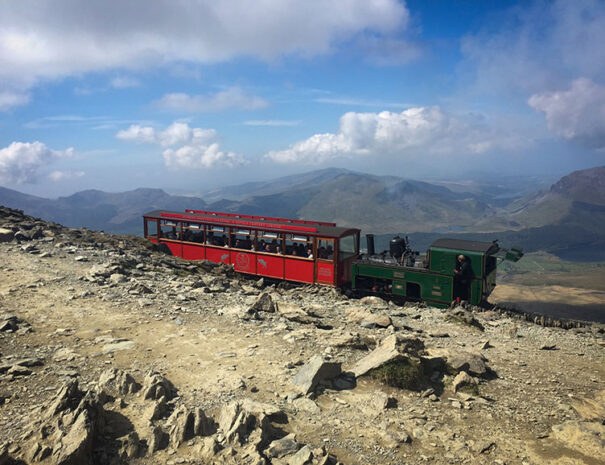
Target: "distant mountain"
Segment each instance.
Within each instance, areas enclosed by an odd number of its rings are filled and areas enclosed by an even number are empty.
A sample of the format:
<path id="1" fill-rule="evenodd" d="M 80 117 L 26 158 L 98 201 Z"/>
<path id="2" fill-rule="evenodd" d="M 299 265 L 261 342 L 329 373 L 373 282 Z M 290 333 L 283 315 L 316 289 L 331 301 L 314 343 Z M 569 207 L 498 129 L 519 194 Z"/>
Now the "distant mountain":
<path id="1" fill-rule="evenodd" d="M 553 184 L 549 189 L 515 201 L 505 209 L 498 212 L 498 216 L 515 227 L 487 233 L 480 233 L 479 229 L 472 232 L 447 235 L 453 237 L 474 240 L 491 240 L 498 238 L 504 246 L 519 245 L 529 252 L 541 250 L 549 252 L 567 260 L 590 261 L 605 261 L 605 167 L 598 167 L 571 173 Z M 409 235 L 415 246 L 423 251 L 434 240 L 443 235 L 436 234 L 417 233 Z M 384 235 L 377 238 L 377 244 L 384 248 L 391 235 Z"/>
<path id="2" fill-rule="evenodd" d="M 510 204 L 503 213 L 510 221 L 526 227 L 539 227 L 554 224 L 571 224 L 578 223 L 582 226 L 586 226 L 595 221 L 601 226 L 605 225 L 598 214 L 596 218 L 591 217 L 590 212 L 594 210 L 594 206 L 605 206 L 605 166 L 577 171 L 563 177 L 546 191 L 536 193 L 530 196 L 516 201 Z"/>
<path id="3" fill-rule="evenodd" d="M 564 177 L 551 187 L 551 191 L 571 199 L 574 201 L 579 202 L 596 205 L 605 206 L 605 166 L 588 169 L 574 172 L 569 175 Z"/>
<path id="4" fill-rule="evenodd" d="M 120 193 L 108 193 L 96 190 L 89 190 L 56 199 L 44 199 L 0 187 L 0 204 L 25 210 L 29 214 L 75 227 L 81 226 L 110 232 L 142 234 L 141 214 L 156 209 L 184 210 L 188 207 L 230 212 L 333 221 L 341 225 L 361 228 L 366 233 L 385 234 L 384 239 L 394 233 L 410 234 L 423 247 L 435 237 L 451 236 L 490 240 L 498 237 L 507 245 L 517 244 L 529 250 L 546 250 L 561 256 L 605 257 L 605 166 L 576 172 L 563 177 L 548 189 L 528 196 L 516 198 L 514 185 L 510 180 L 500 184 L 495 183 L 492 191 L 484 178 L 480 183 L 463 181 L 425 182 L 389 176 L 378 176 L 333 168 L 284 177 L 268 181 L 242 184 L 212 191 L 206 199 L 171 195 L 159 189 L 141 189 Z M 527 182 L 520 181 L 519 193 L 527 191 Z"/>
<path id="5" fill-rule="evenodd" d="M 505 228 L 510 226 L 494 217 L 496 210 L 472 194 L 452 191 L 445 187 L 425 182 L 408 180 L 390 176 L 377 176 L 342 170 L 326 170 L 298 176 L 295 180 L 283 178 L 255 191 L 257 195 L 250 195 L 242 200 L 222 200 L 212 203 L 212 208 L 232 212 L 286 216 L 335 222 L 341 225 L 358 227 L 370 232 L 405 230 L 411 231 L 464 230 L 472 225 L 481 230 L 482 226 Z M 271 192 L 267 195 L 258 195 L 259 192 Z"/>
<path id="6" fill-rule="evenodd" d="M 268 196 L 285 193 L 287 191 L 293 189 L 307 189 L 315 187 L 329 181 L 342 174 L 350 172 L 349 170 L 338 168 L 326 168 L 328 169 L 318 170 L 300 174 L 286 176 L 266 181 L 252 182 L 236 185 L 232 185 L 204 192 L 200 195 L 208 202 L 215 202 L 227 199 L 233 201 L 240 201 L 251 197 Z"/>
<path id="7" fill-rule="evenodd" d="M 12 190 L 0 187 L 0 204 L 23 210 L 28 214 L 59 223 L 71 227 L 84 227 L 116 233 L 140 234 L 142 229 L 141 214 L 155 209 L 182 210 L 188 208 L 206 208 L 206 203 L 199 198 L 170 195 L 160 189 L 142 188 L 121 193 L 109 193 L 97 190 L 90 190 L 82 191 L 67 197 L 60 197 L 56 199 L 46 199 L 25 194 Z"/>
<path id="8" fill-rule="evenodd" d="M 513 227 L 496 216 L 497 209 L 485 201 L 486 195 L 484 187 L 480 195 L 459 190 L 453 191 L 442 185 L 390 176 L 377 176 L 334 168 L 330 168 L 264 181 L 226 187 L 205 193 L 205 199 L 170 195 L 159 189 L 141 189 L 120 193 L 108 193 L 96 190 L 82 191 L 68 197 L 49 199 L 30 196 L 6 189 L 0 189 L 0 203 L 10 207 L 23 209 L 29 214 L 71 226 L 81 226 L 113 232 L 140 233 L 140 215 L 146 211 L 157 209 L 205 208 L 219 211 L 333 221 L 344 226 L 359 227 L 368 232 L 403 231 L 415 232 L 446 231 L 483 231 Z"/>

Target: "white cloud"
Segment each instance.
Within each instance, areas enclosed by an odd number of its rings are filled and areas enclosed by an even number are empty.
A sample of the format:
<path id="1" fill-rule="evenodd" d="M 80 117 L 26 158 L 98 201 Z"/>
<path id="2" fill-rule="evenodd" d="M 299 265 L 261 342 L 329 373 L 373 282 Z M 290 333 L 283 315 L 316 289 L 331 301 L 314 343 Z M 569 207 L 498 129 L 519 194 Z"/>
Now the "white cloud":
<path id="1" fill-rule="evenodd" d="M 6 111 L 13 107 L 18 106 L 26 105 L 30 101 L 31 97 L 27 92 L 3 91 L 2 92 L 0 87 L 0 111 Z"/>
<path id="2" fill-rule="evenodd" d="M 409 14 L 404 4 L 396 0 L 343 0 L 335 3 L 322 0 L 264 0 L 253 2 L 246 0 L 154 0 L 151 7 L 148 0 L 109 1 L 105 0 L 63 0 L 58 2 L 47 0 L 0 1 L 0 80 L 6 89 L 26 89 L 42 79 L 53 79 L 85 73 L 124 69 L 132 70 L 183 63 L 213 63 L 246 56 L 270 61 L 285 55 L 312 56 L 331 52 L 339 45 L 362 33 L 390 34 L 405 27 Z"/>
<path id="3" fill-rule="evenodd" d="M 51 172 L 48 176 L 50 179 L 56 182 L 75 179 L 82 177 L 86 174 L 82 171 L 59 171 L 58 170 Z"/>
<path id="4" fill-rule="evenodd" d="M 121 89 L 132 88 L 140 86 L 140 82 L 135 78 L 128 76 L 117 76 L 112 78 L 110 82 L 111 87 L 117 89 Z"/>
<path id="5" fill-rule="evenodd" d="M 379 100 L 373 100 L 345 97 L 322 97 L 314 99 L 315 102 L 319 103 L 336 105 L 370 107 L 391 108 L 395 108 L 399 109 L 412 107 L 412 104 L 399 102 L 387 102 Z"/>
<path id="6" fill-rule="evenodd" d="M 455 115 L 435 106 L 411 108 L 400 113 L 385 111 L 378 113 L 346 113 L 340 119 L 338 133 L 316 134 L 305 140 L 295 143 L 287 149 L 266 153 L 265 158 L 280 163 L 322 164 L 341 157 L 396 155 L 401 156 L 416 156 L 420 153 L 425 155 L 476 154 L 507 148 L 516 148 L 526 143 L 520 137 L 508 134 L 503 130 L 497 131 L 489 126 L 483 117 L 476 115 Z"/>
<path id="7" fill-rule="evenodd" d="M 52 150 L 42 143 L 37 141 L 32 143 L 13 142 L 7 147 L 0 150 L 0 179 L 5 182 L 17 184 L 36 182 L 38 170 L 59 158 L 74 156 L 74 149 L 72 148 L 62 151 Z"/>
<path id="8" fill-rule="evenodd" d="M 243 124 L 247 126 L 258 126 L 281 127 L 285 127 L 285 126 L 289 127 L 298 126 L 300 123 L 300 121 L 290 120 L 251 120 L 249 121 L 245 121 Z"/>
<path id="9" fill-rule="evenodd" d="M 118 139 L 140 143 L 156 143 L 156 132 L 154 128 L 150 127 L 142 127 L 138 125 L 131 125 L 128 129 L 119 131 L 116 136 Z"/>
<path id="10" fill-rule="evenodd" d="M 176 150 L 172 149 L 167 149 L 162 153 L 165 160 L 166 166 L 178 168 L 192 168 L 196 169 L 209 168 L 219 165 L 230 167 L 241 165 L 245 163 L 242 157 L 232 152 L 227 152 L 221 151 L 218 143 L 213 143 L 209 145 L 185 145 Z"/>
<path id="11" fill-rule="evenodd" d="M 569 90 L 536 94 L 532 95 L 528 101 L 529 105 L 533 108 L 544 113 L 549 129 L 558 136 L 568 140 L 576 141 L 592 148 L 605 148 L 605 86 L 600 86 L 588 79 L 582 78 L 573 81 Z"/>
<path id="12" fill-rule="evenodd" d="M 138 125 L 132 125 L 125 130 L 120 131 L 115 135 L 119 139 L 139 143 L 154 144 L 163 147 L 169 147 L 162 152 L 166 166 L 177 168 L 191 168 L 195 169 L 208 168 L 220 165 L 230 167 L 245 164 L 245 159 L 237 154 L 220 150 L 218 135 L 214 129 L 192 128 L 187 123 L 175 122 L 163 130 L 159 131 L 152 127 L 142 127 Z"/>
<path id="13" fill-rule="evenodd" d="M 149 125 L 154 122 L 147 120 L 116 119 L 105 116 L 60 115 L 54 115 L 52 116 L 47 116 L 32 120 L 24 124 L 24 127 L 31 129 L 46 129 L 65 126 L 87 126 L 93 129 L 115 129 L 120 125 L 128 124 Z"/>
<path id="14" fill-rule="evenodd" d="M 140 143 L 148 143 L 160 145 L 165 147 L 182 144 L 202 145 L 217 138 L 217 132 L 213 129 L 191 128 L 187 123 L 175 122 L 162 131 L 158 131 L 152 127 L 142 127 L 138 125 L 132 125 L 127 129 L 118 132 L 116 136 L 118 139 Z"/>
<path id="15" fill-rule="evenodd" d="M 199 112 L 214 112 L 226 110 L 233 108 L 247 110 L 252 110 L 266 107 L 269 103 L 260 97 L 246 94 L 243 90 L 238 87 L 232 87 L 225 90 L 209 95 L 191 95 L 183 93 L 173 93 L 167 94 L 155 102 L 156 105 L 165 109 L 176 111 L 181 111 L 194 113 Z"/>
<path id="16" fill-rule="evenodd" d="M 465 37 L 462 41 L 462 49 L 465 59 L 462 69 L 465 82 L 472 81 L 478 90 L 493 93 L 511 92 L 520 93 L 525 98 L 532 94 L 563 87 L 573 80 L 581 76 L 600 82 L 605 78 L 605 46 L 605 2 L 598 0 L 556 0 L 527 2 L 510 9 L 489 21 L 479 33 Z"/>

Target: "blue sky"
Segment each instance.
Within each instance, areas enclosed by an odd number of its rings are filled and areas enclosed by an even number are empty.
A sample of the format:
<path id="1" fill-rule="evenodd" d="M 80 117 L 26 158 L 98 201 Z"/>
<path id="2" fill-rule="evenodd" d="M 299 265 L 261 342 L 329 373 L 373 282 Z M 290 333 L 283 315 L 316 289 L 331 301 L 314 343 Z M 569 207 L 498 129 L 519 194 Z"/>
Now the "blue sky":
<path id="1" fill-rule="evenodd" d="M 0 185 L 41 196 L 67 195 L 88 188 L 119 191 L 142 187 L 162 187 L 171 192 L 198 193 L 220 185 L 262 179 L 332 166 L 420 179 L 453 177 L 472 178 L 481 173 L 553 176 L 605 163 L 605 10 L 603 1 L 513 1 L 281 0 L 194 0 L 87 0 L 4 0 L 0 5 Z"/>

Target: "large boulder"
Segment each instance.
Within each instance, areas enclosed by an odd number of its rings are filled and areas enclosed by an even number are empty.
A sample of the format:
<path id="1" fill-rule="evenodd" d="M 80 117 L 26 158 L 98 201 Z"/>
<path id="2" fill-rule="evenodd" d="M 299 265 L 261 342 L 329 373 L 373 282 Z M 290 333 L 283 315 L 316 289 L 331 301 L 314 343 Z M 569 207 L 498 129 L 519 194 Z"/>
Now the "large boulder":
<path id="1" fill-rule="evenodd" d="M 322 356 L 316 355 L 311 358 L 299 371 L 294 377 L 291 382 L 296 388 L 304 394 L 307 394 L 315 390 L 315 389 L 320 382 L 333 379 L 339 376 L 341 372 L 341 364 L 337 362 L 329 362 L 324 360 Z"/>
<path id="2" fill-rule="evenodd" d="M 484 376 L 488 373 L 489 369 L 486 364 L 487 359 L 482 354 L 456 349 L 452 349 L 432 348 L 427 351 L 431 357 L 439 358 L 443 359 L 451 370 L 456 373 L 463 371 L 476 376 Z"/>
<path id="3" fill-rule="evenodd" d="M 45 410 L 45 415 L 50 418 L 66 410 L 74 410 L 79 404 L 85 393 L 80 390 L 78 384 L 78 380 L 72 380 L 63 385 L 60 389 L 51 405 Z"/>
<path id="4" fill-rule="evenodd" d="M 278 438 L 280 430 L 272 425 L 272 421 L 278 421 L 282 423 L 287 420 L 284 413 L 280 409 L 267 404 L 257 402 L 247 399 L 243 399 L 245 400 L 233 402 L 222 409 L 218 419 L 218 427 L 228 444 L 235 447 L 247 444 L 252 447 L 257 451 L 264 449 L 271 441 Z"/>
<path id="5" fill-rule="evenodd" d="M 294 434 L 290 434 L 280 439 L 277 439 L 271 442 L 269 446 L 265 451 L 265 454 L 270 458 L 281 458 L 286 456 L 295 454 L 302 447 L 295 439 Z"/>
<path id="6" fill-rule="evenodd" d="M 454 392 L 456 392 L 467 387 L 472 388 L 478 386 L 478 381 L 476 378 L 472 377 L 467 373 L 465 371 L 461 371 L 454 379 L 452 385 Z"/>
<path id="7" fill-rule="evenodd" d="M 222 409 L 218 421 L 220 429 L 227 442 L 232 443 L 234 442 L 243 443 L 248 434 L 254 427 L 256 422 L 254 416 L 245 410 L 239 402 L 233 402 Z"/>
<path id="8" fill-rule="evenodd" d="M 200 408 L 189 409 L 182 405 L 174 410 L 173 414 L 168 418 L 167 424 L 169 431 L 170 441 L 174 447 L 178 447 L 183 443 L 191 439 L 196 436 L 208 436 L 214 433 L 216 429 L 212 420 L 208 418 Z"/>
<path id="9" fill-rule="evenodd" d="M 12 230 L 4 228 L 0 228 L 0 243 L 3 242 L 9 242 L 13 240 L 14 236 L 14 234 Z"/>
<path id="10" fill-rule="evenodd" d="M 359 324 L 364 327 L 369 328 L 385 328 L 391 325 L 392 321 L 389 316 L 378 313 L 373 313 L 363 307 L 357 306 L 349 307 L 345 310 L 345 315 L 350 322 Z"/>
<path id="11" fill-rule="evenodd" d="M 288 320 L 303 324 L 310 324 L 314 323 L 314 319 L 298 305 L 293 303 L 283 302 L 278 302 L 276 305 L 277 310 L 280 315 Z"/>
<path id="12" fill-rule="evenodd" d="M 98 386 L 101 390 L 105 390 L 109 394 L 114 396 L 134 394 L 141 389 L 141 385 L 127 372 L 114 368 L 106 370 L 101 374 L 98 382 Z"/>
<path id="13" fill-rule="evenodd" d="M 270 294 L 266 293 L 262 293 L 258 298 L 255 303 L 251 306 L 250 311 L 265 312 L 275 312 L 275 304 Z"/>
<path id="14" fill-rule="evenodd" d="M 143 395 L 144 399 L 151 399 L 158 400 L 163 397 L 165 397 L 167 401 L 171 399 L 176 395 L 176 389 L 170 381 L 158 373 L 152 371 L 147 374 L 143 383 Z"/>
<path id="15" fill-rule="evenodd" d="M 66 435 L 61 441 L 62 446 L 59 450 L 55 463 L 58 465 L 87 465 L 92 464 L 92 449 L 95 431 L 94 430 L 94 422 L 90 417 L 88 410 L 82 410 Z"/>
<path id="16" fill-rule="evenodd" d="M 357 362 L 350 370 L 357 377 L 363 376 L 369 372 L 384 365 L 384 364 L 411 356 L 417 356 L 420 351 L 425 347 L 421 339 L 400 337 L 394 334 L 384 339 L 380 345 L 366 356 Z"/>

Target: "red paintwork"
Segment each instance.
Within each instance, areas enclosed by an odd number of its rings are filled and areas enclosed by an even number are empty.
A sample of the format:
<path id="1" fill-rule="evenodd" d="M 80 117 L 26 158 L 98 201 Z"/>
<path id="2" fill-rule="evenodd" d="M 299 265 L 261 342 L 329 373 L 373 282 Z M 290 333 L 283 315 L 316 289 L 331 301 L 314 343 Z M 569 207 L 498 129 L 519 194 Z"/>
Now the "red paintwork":
<path id="1" fill-rule="evenodd" d="M 316 278 L 318 283 L 329 284 L 334 284 L 334 262 L 322 262 L 318 261 L 316 266 L 317 270 Z"/>
<path id="2" fill-rule="evenodd" d="M 197 245 L 183 244 L 183 258 L 189 260 L 201 260 L 205 259 L 205 247 L 202 245 Z"/>
<path id="3" fill-rule="evenodd" d="M 225 263 L 230 264 L 229 255 L 230 251 L 228 248 L 220 247 L 206 247 L 206 259 L 216 263 Z"/>
<path id="4" fill-rule="evenodd" d="M 186 209 L 186 213 L 192 213 L 204 215 L 209 215 L 230 218 L 238 218 L 280 222 L 294 224 L 322 225 L 335 227 L 337 223 L 327 222 L 315 221 L 292 219 L 283 218 L 240 214 L 218 212 L 190 209 Z"/>
<path id="5" fill-rule="evenodd" d="M 355 261 L 356 257 L 352 257 L 338 264 L 338 273 L 337 286 L 351 281 L 352 277 L 351 275 L 352 265 L 353 261 Z"/>
<path id="6" fill-rule="evenodd" d="M 285 257 L 285 274 L 284 279 L 294 281 L 310 283 L 314 283 L 314 275 L 313 271 L 314 265 L 314 261 L 310 260 L 290 258 Z"/>
<path id="7" fill-rule="evenodd" d="M 233 264 L 235 271 L 256 274 L 256 265 L 255 254 L 250 252 L 246 252 L 239 250 L 231 250 L 230 253 L 231 264 Z"/>
<path id="8" fill-rule="evenodd" d="M 166 213 L 161 213 L 161 217 L 192 220 L 205 223 L 216 223 L 234 226 L 240 226 L 253 227 L 257 229 L 270 229 L 289 230 L 299 232 L 305 232 L 316 233 L 318 228 L 307 226 L 296 226 L 288 224 L 265 223 L 254 221 L 249 221 L 227 218 L 213 217 L 207 218 L 189 215 Z"/>
<path id="9" fill-rule="evenodd" d="M 159 237 L 159 242 L 167 245 L 173 255 L 189 260 L 207 260 L 217 263 L 224 263 L 233 265 L 236 271 L 249 274 L 293 281 L 338 286 L 350 281 L 350 271 L 352 259 L 339 263 L 330 261 L 312 260 L 296 257 L 259 252 L 187 242 L 180 242 Z M 332 223 L 258 216 L 211 212 L 200 210 L 187 210 L 188 214 L 182 214 L 175 212 L 156 211 L 144 216 L 144 226 L 147 237 L 151 242 L 158 243 L 158 234 L 149 235 L 148 220 L 159 228 L 160 218 L 173 218 L 178 227 L 179 221 L 189 221 L 202 225 L 220 224 L 224 226 L 249 228 L 255 231 L 272 230 L 279 233 L 301 233 L 315 237 L 314 242 L 327 238 L 336 240 L 347 235 L 360 233 L 358 229 L 338 228 Z"/>
<path id="10" fill-rule="evenodd" d="M 160 242 L 166 244 L 170 250 L 173 256 L 182 257 L 182 245 L 179 243 L 169 242 L 164 240 L 160 240 Z"/>
<path id="11" fill-rule="evenodd" d="M 257 264 L 257 274 L 259 275 L 271 277 L 280 279 L 284 279 L 284 260 L 283 256 L 279 255 L 261 254 L 257 254 L 256 258 Z"/>

